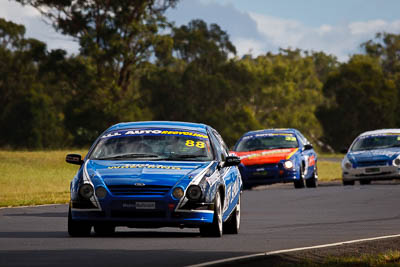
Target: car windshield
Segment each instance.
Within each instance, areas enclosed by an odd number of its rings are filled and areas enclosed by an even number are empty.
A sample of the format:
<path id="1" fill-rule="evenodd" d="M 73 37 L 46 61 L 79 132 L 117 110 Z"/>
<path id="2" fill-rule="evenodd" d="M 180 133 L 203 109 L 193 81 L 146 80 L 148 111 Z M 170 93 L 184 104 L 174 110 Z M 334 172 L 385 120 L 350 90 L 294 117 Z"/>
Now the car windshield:
<path id="1" fill-rule="evenodd" d="M 236 146 L 235 151 L 239 152 L 243 152 L 259 150 L 263 150 L 283 148 L 298 148 L 298 143 L 297 138 L 292 134 L 288 134 L 284 133 L 280 134 L 272 133 L 274 134 L 260 134 L 248 136 L 243 137 Z"/>
<path id="2" fill-rule="evenodd" d="M 353 145 L 351 149 L 351 151 L 357 151 L 368 150 L 381 149 L 393 147 L 400 147 L 400 134 L 391 134 L 389 135 L 382 135 L 364 136 L 360 137 Z"/>
<path id="3" fill-rule="evenodd" d="M 102 136 L 90 155 L 90 159 L 105 160 L 138 159 L 161 160 L 188 160 L 201 161 L 212 160 L 212 155 L 208 135 L 199 132 L 171 129 L 130 129 L 110 132 Z"/>

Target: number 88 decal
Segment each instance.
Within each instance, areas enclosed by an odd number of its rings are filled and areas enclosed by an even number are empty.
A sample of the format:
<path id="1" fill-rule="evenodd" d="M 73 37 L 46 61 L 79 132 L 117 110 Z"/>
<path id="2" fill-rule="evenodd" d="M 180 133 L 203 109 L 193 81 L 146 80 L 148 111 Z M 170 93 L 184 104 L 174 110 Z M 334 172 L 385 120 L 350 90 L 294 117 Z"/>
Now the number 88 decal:
<path id="1" fill-rule="evenodd" d="M 198 148 L 203 148 L 205 147 L 205 143 L 201 141 L 194 142 L 196 141 L 192 140 L 186 140 L 186 141 L 185 145 L 189 147 L 193 147 L 196 146 Z"/>

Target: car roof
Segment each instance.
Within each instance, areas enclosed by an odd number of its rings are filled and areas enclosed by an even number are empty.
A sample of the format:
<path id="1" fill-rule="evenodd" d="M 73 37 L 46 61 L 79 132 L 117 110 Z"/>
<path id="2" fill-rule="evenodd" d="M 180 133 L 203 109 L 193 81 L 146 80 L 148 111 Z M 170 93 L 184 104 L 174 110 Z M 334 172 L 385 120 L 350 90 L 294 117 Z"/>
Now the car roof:
<path id="1" fill-rule="evenodd" d="M 110 127 L 106 130 L 106 132 L 110 131 L 127 129 L 140 128 L 161 128 L 170 129 L 168 128 L 174 129 L 189 130 L 196 131 L 204 133 L 207 133 L 207 125 L 199 123 L 180 122 L 176 121 L 141 121 L 139 122 L 125 122 L 116 124 Z"/>
<path id="2" fill-rule="evenodd" d="M 368 131 L 361 134 L 358 136 L 378 135 L 381 134 L 387 134 L 391 133 L 400 134 L 400 129 L 377 129 L 379 130 Z"/>
<path id="3" fill-rule="evenodd" d="M 267 129 L 252 131 L 250 131 L 244 134 L 243 136 L 256 135 L 256 134 L 273 133 L 290 133 L 295 134 L 293 133 L 298 133 L 298 130 L 293 128 L 270 128 L 272 129 Z"/>

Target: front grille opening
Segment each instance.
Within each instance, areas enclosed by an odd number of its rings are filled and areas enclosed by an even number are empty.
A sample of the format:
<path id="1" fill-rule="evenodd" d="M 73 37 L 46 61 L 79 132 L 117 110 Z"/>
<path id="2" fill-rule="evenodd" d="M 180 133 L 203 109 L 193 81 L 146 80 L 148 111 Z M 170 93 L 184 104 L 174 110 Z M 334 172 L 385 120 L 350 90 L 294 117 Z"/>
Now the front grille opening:
<path id="1" fill-rule="evenodd" d="M 386 160 L 380 160 L 378 161 L 358 161 L 357 164 L 359 167 L 376 166 L 384 166 L 388 164 L 388 161 Z"/>
<path id="2" fill-rule="evenodd" d="M 107 187 L 109 188 L 109 189 L 113 195 L 164 195 L 169 192 L 171 188 L 170 186 L 148 185 L 143 186 L 127 185 L 111 185 Z"/>
<path id="3" fill-rule="evenodd" d="M 123 210 L 111 210 L 111 217 L 118 218 L 130 218 L 134 219 L 149 218 L 165 218 L 166 216 L 166 212 L 164 211 L 143 211 L 131 210 L 127 211 Z"/>

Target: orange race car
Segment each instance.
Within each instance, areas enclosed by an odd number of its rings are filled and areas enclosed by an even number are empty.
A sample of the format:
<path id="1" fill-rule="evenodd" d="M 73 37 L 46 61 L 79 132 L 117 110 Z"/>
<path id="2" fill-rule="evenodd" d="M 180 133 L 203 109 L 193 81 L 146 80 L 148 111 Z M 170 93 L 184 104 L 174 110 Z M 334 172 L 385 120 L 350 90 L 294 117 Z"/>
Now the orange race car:
<path id="1" fill-rule="evenodd" d="M 263 130 L 247 132 L 239 139 L 231 153 L 241 157 L 241 162 L 239 168 L 243 181 L 244 188 L 250 188 L 257 185 L 274 183 L 279 182 L 293 182 L 295 188 L 303 188 L 305 184 L 308 187 L 317 187 L 318 182 L 317 167 L 317 155 L 309 141 L 296 129 L 267 129 Z"/>

